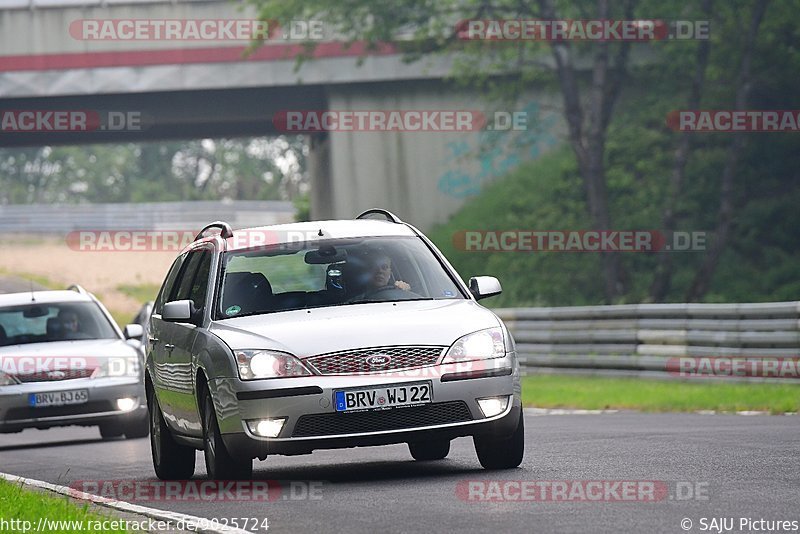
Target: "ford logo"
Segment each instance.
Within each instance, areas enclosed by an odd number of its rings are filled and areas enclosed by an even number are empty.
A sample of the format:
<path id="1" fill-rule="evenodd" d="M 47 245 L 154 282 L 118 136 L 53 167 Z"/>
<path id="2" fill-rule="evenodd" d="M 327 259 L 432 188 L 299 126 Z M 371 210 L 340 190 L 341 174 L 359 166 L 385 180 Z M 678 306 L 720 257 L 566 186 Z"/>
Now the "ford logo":
<path id="1" fill-rule="evenodd" d="M 61 380 L 65 378 L 66 377 L 66 373 L 62 371 L 58 370 L 53 370 L 55 371 L 51 371 L 47 372 L 47 377 L 52 380 Z"/>
<path id="2" fill-rule="evenodd" d="M 371 367 L 384 367 L 388 365 L 391 361 L 391 356 L 384 354 L 377 354 L 370 356 L 365 359 L 366 364 Z"/>

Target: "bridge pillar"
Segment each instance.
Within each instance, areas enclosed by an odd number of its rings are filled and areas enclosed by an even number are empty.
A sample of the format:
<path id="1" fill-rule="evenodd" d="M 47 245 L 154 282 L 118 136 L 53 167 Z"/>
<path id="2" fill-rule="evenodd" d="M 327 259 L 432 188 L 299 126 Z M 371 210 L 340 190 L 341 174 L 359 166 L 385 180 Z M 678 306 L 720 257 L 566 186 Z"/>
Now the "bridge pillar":
<path id="1" fill-rule="evenodd" d="M 310 135 L 309 144 L 308 169 L 310 180 L 311 220 L 318 220 L 334 218 L 332 181 L 330 159 L 330 135 L 326 133 Z"/>

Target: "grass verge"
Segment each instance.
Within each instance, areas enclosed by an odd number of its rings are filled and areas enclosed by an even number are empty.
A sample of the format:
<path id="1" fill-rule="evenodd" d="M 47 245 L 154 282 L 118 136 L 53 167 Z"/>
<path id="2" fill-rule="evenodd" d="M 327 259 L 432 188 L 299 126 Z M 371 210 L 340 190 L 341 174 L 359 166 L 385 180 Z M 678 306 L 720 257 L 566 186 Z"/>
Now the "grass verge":
<path id="1" fill-rule="evenodd" d="M 154 300 L 161 286 L 154 284 L 128 285 L 118 285 L 116 289 L 121 293 L 137 300 L 141 305 L 145 302 Z"/>
<path id="2" fill-rule="evenodd" d="M 41 525 L 41 532 L 68 533 L 85 531 L 118 532 L 128 532 L 124 530 L 113 530 L 114 520 L 113 516 L 103 515 L 91 511 L 89 504 L 77 502 L 65 496 L 52 495 L 45 492 L 27 490 L 20 485 L 0 479 L 0 519 L 9 523 L 9 531 L 32 531 Z"/>
<path id="3" fill-rule="evenodd" d="M 67 287 L 44 276 L 30 273 L 17 272 L 13 272 L 3 268 L 0 268 L 0 276 L 12 276 L 19 279 L 28 280 L 46 289 L 57 290 L 66 288 Z M 40 289 L 35 287 L 34 289 Z"/>
<path id="4" fill-rule="evenodd" d="M 651 412 L 691 412 L 703 410 L 713 410 L 725 412 L 746 411 L 767 411 L 773 414 L 800 411 L 800 384 L 705 382 L 691 382 L 626 378 L 616 378 L 552 375 L 535 375 L 522 378 L 522 395 L 524 405 L 547 408 L 606 409 L 627 409 Z"/>

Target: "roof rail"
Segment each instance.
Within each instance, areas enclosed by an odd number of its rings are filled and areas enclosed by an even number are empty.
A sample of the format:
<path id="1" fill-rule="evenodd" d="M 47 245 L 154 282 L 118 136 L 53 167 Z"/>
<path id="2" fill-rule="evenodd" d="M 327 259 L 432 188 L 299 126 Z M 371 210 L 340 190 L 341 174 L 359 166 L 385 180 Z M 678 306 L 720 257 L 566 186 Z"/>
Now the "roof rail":
<path id="1" fill-rule="evenodd" d="M 87 295 L 88 293 L 83 287 L 77 284 L 73 284 L 67 287 L 68 292 L 69 291 L 74 291 L 78 293 L 83 295 Z"/>
<path id="2" fill-rule="evenodd" d="M 233 236 L 233 231 L 231 227 L 227 222 L 221 221 L 215 221 L 205 226 L 195 237 L 194 240 L 196 241 L 203 237 L 203 234 L 208 230 L 212 228 L 220 228 L 220 236 L 224 239 L 228 238 Z"/>
<path id="3" fill-rule="evenodd" d="M 404 223 L 401 219 L 391 212 L 387 210 L 380 208 L 372 208 L 363 212 L 356 217 L 356 219 L 372 219 L 371 215 L 380 215 L 386 220 L 390 222 L 397 223 Z"/>

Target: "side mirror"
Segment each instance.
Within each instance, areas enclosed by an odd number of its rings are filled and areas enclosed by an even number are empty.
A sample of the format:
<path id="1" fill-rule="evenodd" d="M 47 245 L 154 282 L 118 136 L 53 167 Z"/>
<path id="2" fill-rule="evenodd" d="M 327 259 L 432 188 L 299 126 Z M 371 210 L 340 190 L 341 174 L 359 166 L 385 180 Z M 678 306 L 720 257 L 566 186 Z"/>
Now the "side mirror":
<path id="1" fill-rule="evenodd" d="M 165 304 L 162 311 L 162 319 L 169 322 L 176 322 L 193 323 L 193 302 L 189 299 L 185 300 L 172 301 Z"/>
<path id="2" fill-rule="evenodd" d="M 469 283 L 469 287 L 470 291 L 476 300 L 479 300 L 500 294 L 502 290 L 501 284 L 497 278 L 489 276 L 478 276 L 470 278 Z"/>
<path id="3" fill-rule="evenodd" d="M 141 339 L 144 334 L 144 329 L 142 325 L 138 324 L 129 324 L 124 327 L 123 333 L 126 340 L 135 339 Z"/>

